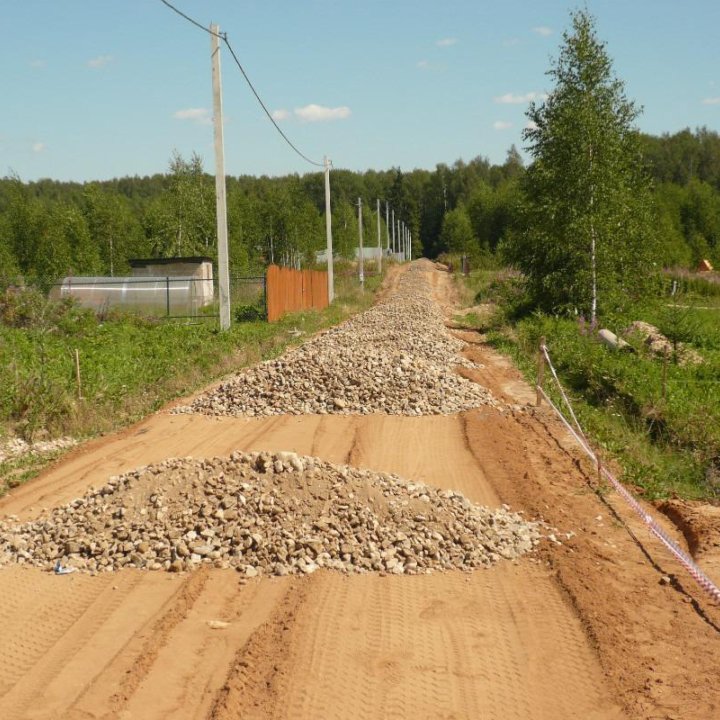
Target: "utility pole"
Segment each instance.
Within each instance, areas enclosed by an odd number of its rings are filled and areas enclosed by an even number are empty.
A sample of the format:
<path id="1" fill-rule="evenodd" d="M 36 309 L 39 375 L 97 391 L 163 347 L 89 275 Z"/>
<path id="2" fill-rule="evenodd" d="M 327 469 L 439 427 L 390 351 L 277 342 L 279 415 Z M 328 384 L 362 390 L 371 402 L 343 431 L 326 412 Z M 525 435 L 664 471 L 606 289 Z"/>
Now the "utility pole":
<path id="1" fill-rule="evenodd" d="M 364 290 L 364 261 L 363 238 L 362 213 L 362 198 L 358 196 L 358 217 L 359 239 L 359 278 L 361 286 Z"/>
<path id="2" fill-rule="evenodd" d="M 386 224 L 387 242 L 387 250 L 390 251 L 390 237 L 389 214 L 389 204 L 386 200 L 386 207 L 385 220 Z"/>
<path id="3" fill-rule="evenodd" d="M 224 147 L 223 132 L 221 75 L 219 37 L 219 27 L 216 23 L 210 25 L 211 41 L 212 76 L 213 100 L 215 169 L 216 201 L 216 218 L 217 226 L 220 320 L 220 327 L 222 331 L 230 329 L 230 301 L 226 195 L 226 188 L 224 164 Z"/>
<path id="4" fill-rule="evenodd" d="M 377 227 L 378 253 L 378 272 L 381 273 L 382 271 L 382 255 L 381 232 L 380 209 L 380 201 L 378 198 L 376 201 Z"/>
<path id="5" fill-rule="evenodd" d="M 392 213 L 392 251 L 394 255 L 396 252 L 396 237 L 395 232 L 396 228 L 395 219 L 395 212 L 393 208 Z"/>
<path id="6" fill-rule="evenodd" d="M 398 252 L 400 255 L 402 246 L 401 244 L 402 242 L 401 237 L 401 222 L 399 218 L 397 220 L 397 228 L 398 248 Z M 400 261 L 404 260 L 403 256 Z"/>
<path id="7" fill-rule="evenodd" d="M 331 160 L 326 156 L 324 156 L 325 188 L 325 203 L 326 225 L 327 257 L 327 274 L 328 296 L 328 302 L 332 304 L 334 297 L 334 278 L 333 255 L 333 248 L 331 222 L 330 178 L 330 174 Z"/>

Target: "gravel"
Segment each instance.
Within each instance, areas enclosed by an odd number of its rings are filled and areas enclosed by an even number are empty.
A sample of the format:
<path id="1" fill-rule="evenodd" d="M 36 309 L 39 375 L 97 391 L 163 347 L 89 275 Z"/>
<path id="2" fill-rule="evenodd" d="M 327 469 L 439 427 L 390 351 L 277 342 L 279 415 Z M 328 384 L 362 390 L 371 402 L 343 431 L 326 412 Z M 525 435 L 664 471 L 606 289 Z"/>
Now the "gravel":
<path id="1" fill-rule="evenodd" d="M 444 326 L 442 312 L 432 299 L 427 270 L 430 261 L 417 261 L 401 276 L 398 289 L 390 298 L 278 358 L 242 371 L 188 405 L 175 408 L 176 413 L 259 416 L 289 414 L 368 414 L 377 413 L 411 415 L 451 414 L 482 405 L 500 406 L 489 390 L 458 375 L 452 365 L 474 366 L 457 354 L 464 344 L 450 335 Z"/>
<path id="2" fill-rule="evenodd" d="M 76 440 L 70 437 L 63 437 L 53 440 L 46 440 L 29 443 L 20 438 L 12 438 L 4 442 L 0 442 L 0 463 L 26 456 L 27 455 L 40 455 L 52 453 L 60 450 L 69 448 L 77 444 Z"/>
<path id="3" fill-rule="evenodd" d="M 19 523 L 12 516 L 0 522 L 0 564 L 17 563 L 50 569 L 57 563 L 94 574 L 129 567 L 183 572 L 204 565 L 236 568 L 243 576 L 309 574 L 322 567 L 349 573 L 375 572 L 413 574 L 452 569 L 468 570 L 521 556 L 540 542 L 540 527 L 503 507 L 493 510 L 472 503 L 460 493 L 404 481 L 397 476 L 342 466 L 288 452 L 271 453 L 233 453 L 230 457 L 205 459 L 172 459 L 109 479 L 107 484 L 33 522 Z"/>

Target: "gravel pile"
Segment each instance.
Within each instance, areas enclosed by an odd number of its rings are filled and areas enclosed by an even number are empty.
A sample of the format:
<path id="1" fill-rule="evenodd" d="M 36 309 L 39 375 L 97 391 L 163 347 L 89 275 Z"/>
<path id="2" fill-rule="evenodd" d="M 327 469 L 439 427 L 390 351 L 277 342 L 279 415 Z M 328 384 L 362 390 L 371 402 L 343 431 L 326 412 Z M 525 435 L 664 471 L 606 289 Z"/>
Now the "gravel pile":
<path id="1" fill-rule="evenodd" d="M 279 358 L 243 371 L 197 399 L 191 405 L 175 408 L 175 413 L 194 412 L 215 415 L 344 414 L 365 414 L 378 413 L 412 415 L 450 414 L 482 405 L 499 405 L 488 390 L 457 375 L 452 365 L 473 365 L 457 354 L 464 344 L 450 335 L 445 328 L 441 311 L 433 300 L 427 274 L 429 261 L 417 261 L 400 279 L 398 291 L 386 301 L 311 340 Z"/>
<path id="2" fill-rule="evenodd" d="M 70 437 L 64 437 L 53 440 L 37 441 L 33 443 L 29 443 L 20 438 L 12 438 L 4 442 L 0 442 L 0 463 L 27 455 L 34 455 L 47 454 L 71 447 L 77 444 L 76 440 Z"/>
<path id="3" fill-rule="evenodd" d="M 493 510 L 473 504 L 461 494 L 403 481 L 399 477 L 337 465 L 291 453 L 234 453 L 228 458 L 174 459 L 111 478 L 106 485 L 38 520 L 19 525 L 12 517 L 0 522 L 0 565 L 14 562 L 51 569 L 57 561 L 86 572 L 110 571 L 125 567 L 175 571 L 191 570 L 203 564 L 237 568 L 244 576 L 306 574 L 322 567 L 348 572 L 376 571 L 398 574 L 415 574 L 444 569 L 470 569 L 517 557 L 531 550 L 540 540 L 539 526 L 504 508 Z"/>

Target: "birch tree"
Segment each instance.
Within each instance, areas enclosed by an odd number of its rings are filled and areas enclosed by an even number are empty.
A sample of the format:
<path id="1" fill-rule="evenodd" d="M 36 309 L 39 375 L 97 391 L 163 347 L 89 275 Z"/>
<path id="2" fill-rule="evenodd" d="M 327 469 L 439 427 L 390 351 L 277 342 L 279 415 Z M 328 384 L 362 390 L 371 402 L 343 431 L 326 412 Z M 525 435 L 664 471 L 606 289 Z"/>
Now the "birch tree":
<path id="1" fill-rule="evenodd" d="M 602 42 L 596 36 L 593 19 L 585 10 L 572 14 L 572 29 L 564 34 L 559 57 L 547 74 L 556 84 L 544 101 L 531 103 L 527 112 L 529 122 L 524 134 L 533 161 L 522 183 L 524 194 L 524 229 L 510 244 L 511 259 L 525 274 L 532 299 L 546 310 L 580 312 L 595 322 L 599 308 L 638 290 L 653 272 L 649 182 L 644 172 L 638 134 L 633 125 L 640 111 L 626 96 L 623 83 L 614 76 L 611 61 Z"/>

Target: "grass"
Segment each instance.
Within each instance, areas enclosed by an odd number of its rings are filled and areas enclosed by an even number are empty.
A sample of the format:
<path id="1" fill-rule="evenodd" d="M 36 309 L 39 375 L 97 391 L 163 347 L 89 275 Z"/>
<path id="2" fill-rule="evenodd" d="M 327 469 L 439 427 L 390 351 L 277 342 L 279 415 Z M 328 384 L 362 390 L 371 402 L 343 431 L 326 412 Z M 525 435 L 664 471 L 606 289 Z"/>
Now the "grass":
<path id="1" fill-rule="evenodd" d="M 0 395 L 0 437 L 16 435 L 28 440 L 66 435 L 84 439 L 128 425 L 176 398 L 190 393 L 234 370 L 278 355 L 289 346 L 300 343 L 315 332 L 331 326 L 370 306 L 382 279 L 377 276 L 366 277 L 365 292 L 361 292 L 354 277 L 337 277 L 335 302 L 323 311 L 309 311 L 285 316 L 274 324 L 258 321 L 235 323 L 227 333 L 219 332 L 214 323 L 192 324 L 151 320 L 128 315 L 111 317 L 101 323 L 88 313 L 66 304 L 65 308 L 53 307 L 40 297 L 33 298 L 29 308 L 18 310 L 18 298 L 6 296 L 4 307 L 0 302 L 0 386 L 6 390 Z M 51 458 L 26 457 L 0 463 L 0 494 L 35 475 Z M 76 383 L 74 353 L 77 348 L 80 360 L 81 398 Z"/>
<path id="2" fill-rule="evenodd" d="M 552 359 L 564 386 L 568 390 L 580 422 L 596 443 L 623 466 L 625 481 L 633 484 L 650 499 L 664 498 L 674 494 L 684 498 L 715 499 L 720 492 L 714 468 L 720 469 L 720 316 L 717 310 L 700 310 L 693 306 L 707 303 L 707 296 L 687 295 L 672 299 L 673 303 L 688 307 L 669 308 L 667 296 L 658 297 L 621 315 L 605 319 L 608 327 L 618 333 L 633 320 L 641 319 L 656 325 L 663 333 L 697 351 L 704 359 L 703 364 L 684 366 L 652 356 L 637 338 L 634 353 L 613 352 L 599 342 L 595 333 L 576 320 L 539 314 L 526 314 L 519 319 L 513 319 L 512 283 L 472 276 L 462 281 L 472 289 L 484 286 L 488 297 L 497 303 L 495 312 L 478 328 L 486 332 L 489 343 L 511 356 L 530 381 L 535 383 L 537 354 L 540 338 L 544 336 Z"/>

